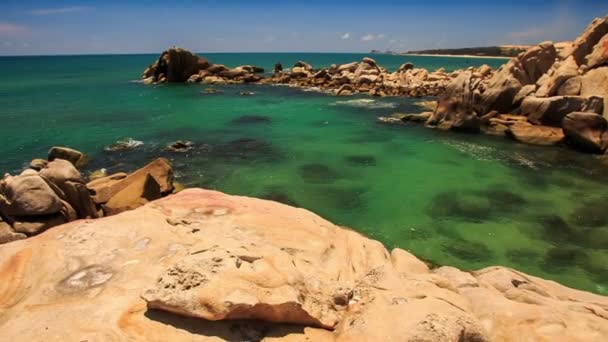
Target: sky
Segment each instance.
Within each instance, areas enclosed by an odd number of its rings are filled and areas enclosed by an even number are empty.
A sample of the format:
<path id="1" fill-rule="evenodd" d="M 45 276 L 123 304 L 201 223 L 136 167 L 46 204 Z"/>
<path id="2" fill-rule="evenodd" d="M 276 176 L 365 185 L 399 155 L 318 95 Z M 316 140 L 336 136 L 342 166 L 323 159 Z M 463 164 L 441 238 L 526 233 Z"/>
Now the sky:
<path id="1" fill-rule="evenodd" d="M 593 18 L 606 16 L 608 12 L 608 0 L 562 0 L 550 1 L 532 0 L 480 1 L 476 0 L 452 1 L 328 0 L 279 1 L 275 0 L 242 1 L 238 0 L 140 1 L 117 0 L 97 1 L 63 1 L 0 0 L 0 55 L 106 54 L 117 53 L 157 53 L 173 45 L 199 52 L 368 52 L 372 49 L 402 51 L 427 49 L 489 46 L 505 44 L 535 44 L 544 40 L 560 41 L 576 39 Z"/>

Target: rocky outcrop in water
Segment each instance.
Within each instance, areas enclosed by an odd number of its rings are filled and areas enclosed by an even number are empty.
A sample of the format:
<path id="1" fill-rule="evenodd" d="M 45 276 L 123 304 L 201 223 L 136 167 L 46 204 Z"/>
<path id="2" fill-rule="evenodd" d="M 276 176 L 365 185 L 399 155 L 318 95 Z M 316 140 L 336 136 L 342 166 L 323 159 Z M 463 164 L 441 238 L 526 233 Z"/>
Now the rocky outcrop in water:
<path id="1" fill-rule="evenodd" d="M 305 88 L 316 88 L 331 91 L 338 95 L 344 96 L 356 93 L 367 93 L 374 96 L 435 96 L 441 94 L 452 79 L 458 76 L 461 71 L 447 73 L 443 68 L 430 72 L 424 69 L 416 68 L 410 63 L 403 64 L 398 70 L 391 72 L 376 63 L 373 59 L 366 57 L 360 62 L 354 62 L 317 69 L 303 61 L 298 61 L 291 69 L 284 69 L 280 63 L 275 66 L 273 75 L 259 75 L 265 70 L 249 65 L 239 66 L 231 69 L 223 65 L 199 62 L 195 63 L 195 55 L 185 49 L 173 48 L 164 52 L 157 62 L 144 71 L 142 78 L 145 84 L 172 82 L 181 82 L 215 84 L 255 83 L 262 84 L 282 84 Z M 488 79 L 493 73 L 492 69 L 486 65 L 476 68 L 466 69 L 480 79 Z M 178 78 L 167 78 L 164 70 L 168 69 L 170 65 L 175 69 L 174 73 L 191 76 Z M 190 64 L 180 63 L 174 66 L 171 62 L 171 56 L 187 56 L 177 60 L 191 60 Z"/>
<path id="2" fill-rule="evenodd" d="M 580 37 L 558 54 L 552 42 L 545 42 L 522 53 L 502 67 L 489 79 L 480 79 L 470 72 L 463 72 L 448 85 L 427 125 L 444 129 L 476 131 L 504 132 L 520 141 L 545 145 L 561 142 L 565 134 L 565 141 L 577 148 L 594 153 L 603 153 L 607 149 L 603 136 L 606 132 L 605 119 L 608 114 L 608 17 L 595 19 Z M 503 114 L 512 114 L 521 116 L 526 124 L 521 123 L 508 129 L 497 129 L 495 121 L 483 121 L 489 115 L 498 116 Z"/>
<path id="3" fill-rule="evenodd" d="M 79 219 L 87 219 L 116 214 L 128 210 L 134 209 L 151 201 L 163 197 L 173 191 L 173 173 L 171 165 L 164 159 L 158 159 L 131 174 L 121 173 L 99 178 L 86 183 L 86 179 L 77 168 L 86 165 L 89 157 L 78 151 L 64 147 L 54 147 L 49 150 L 48 160 L 36 159 L 30 163 L 30 168 L 14 176 L 6 174 L 0 182 L 0 244 L 39 234 L 49 228 Z"/>
<path id="4" fill-rule="evenodd" d="M 341 228 L 307 211 L 268 201 L 197 189 L 189 189 L 122 214 L 95 220 L 81 220 L 60 226 L 32 238 L 0 245 L 0 323 L 5 340 L 85 341 L 120 341 L 125 340 L 158 341 L 264 340 L 361 341 L 602 341 L 608 339 L 608 298 L 575 290 L 507 268 L 495 267 L 469 272 L 450 267 L 431 268 L 411 254 L 401 249 L 386 250 L 382 245 L 353 231 Z"/>

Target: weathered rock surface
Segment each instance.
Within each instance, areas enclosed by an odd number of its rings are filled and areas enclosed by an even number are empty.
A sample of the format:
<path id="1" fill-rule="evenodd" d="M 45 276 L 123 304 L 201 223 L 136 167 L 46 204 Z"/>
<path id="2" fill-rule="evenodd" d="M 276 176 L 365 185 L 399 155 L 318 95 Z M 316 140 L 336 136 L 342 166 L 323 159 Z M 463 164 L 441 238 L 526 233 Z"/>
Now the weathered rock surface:
<path id="1" fill-rule="evenodd" d="M 470 273 L 446 266 L 433 270 L 408 252 L 398 249 L 388 252 L 382 245 L 355 232 L 338 227 L 307 211 L 272 202 L 192 188 L 132 211 L 101 219 L 71 222 L 34 237 L 0 246 L 0 325 L 5 340 L 90 341 L 148 340 L 153 341 L 282 340 L 347 341 L 496 341 L 511 340 L 534 341 L 601 341 L 608 339 L 608 298 L 572 289 L 506 268 L 493 267 Z"/>
<path id="2" fill-rule="evenodd" d="M 62 159 L 66 160 L 70 162 L 77 168 L 81 168 L 86 166 L 89 161 L 87 156 L 83 153 L 74 149 L 69 148 L 65 147 L 61 147 L 55 146 L 50 149 L 48 153 L 48 161 L 52 161 L 56 159 Z"/>
<path id="3" fill-rule="evenodd" d="M 604 135 L 608 129 L 608 122 L 603 116 L 593 113 L 575 112 L 567 115 L 565 117 L 562 124 L 564 132 L 570 142 L 577 147 L 594 153 L 603 153 L 608 146 L 608 135 Z"/>
<path id="4" fill-rule="evenodd" d="M 507 135 L 520 142 L 530 144 L 548 146 L 555 145 L 561 142 L 564 138 L 564 134 L 562 128 L 539 125 L 532 125 L 528 123 L 516 123 L 509 126 L 505 132 Z"/>
<path id="5" fill-rule="evenodd" d="M 33 174 L 26 173 L 16 176 L 6 175 L 0 183 L 0 210 L 4 217 L 9 216 L 20 216 L 41 215 L 54 214 L 61 210 L 62 204 L 60 199 L 43 178 L 34 172 Z"/>

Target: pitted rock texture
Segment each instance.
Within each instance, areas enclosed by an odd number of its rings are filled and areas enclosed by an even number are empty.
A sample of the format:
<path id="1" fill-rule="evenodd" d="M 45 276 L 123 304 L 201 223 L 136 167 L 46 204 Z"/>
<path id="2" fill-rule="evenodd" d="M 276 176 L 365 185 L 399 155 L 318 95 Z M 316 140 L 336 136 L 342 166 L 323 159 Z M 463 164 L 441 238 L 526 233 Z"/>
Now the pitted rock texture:
<path id="1" fill-rule="evenodd" d="M 506 268 L 493 267 L 473 272 L 464 272 L 452 267 L 433 269 L 406 251 L 399 249 L 388 251 L 379 243 L 350 230 L 338 227 L 310 212 L 270 201 L 235 196 L 199 189 L 190 189 L 118 215 L 94 220 L 80 220 L 56 227 L 32 238 L 0 245 L 0 328 L 2 339 L 9 341 L 244 341 L 306 340 L 320 341 L 608 341 L 608 298 L 572 289 Z"/>

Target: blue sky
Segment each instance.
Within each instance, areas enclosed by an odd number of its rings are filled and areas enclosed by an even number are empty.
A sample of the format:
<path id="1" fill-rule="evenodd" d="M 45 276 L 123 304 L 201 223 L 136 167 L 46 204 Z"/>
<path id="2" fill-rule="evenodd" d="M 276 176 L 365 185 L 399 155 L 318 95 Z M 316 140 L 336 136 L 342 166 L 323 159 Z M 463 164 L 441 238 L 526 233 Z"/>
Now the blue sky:
<path id="1" fill-rule="evenodd" d="M 231 0 L 211 1 L 204 0 L 178 1 L 58 1 L 1 0 L 0 23 L 0 55 L 127 53 L 158 53 L 173 44 L 201 52 L 366 52 L 372 49 L 403 51 L 421 49 L 467 47 L 506 44 L 534 44 L 544 40 L 562 41 L 574 39 L 594 17 L 605 16 L 608 12 L 608 0 L 517 1 L 390 1 L 386 0 L 348 1 L 278 1 L 274 0 L 246 1 Z"/>

